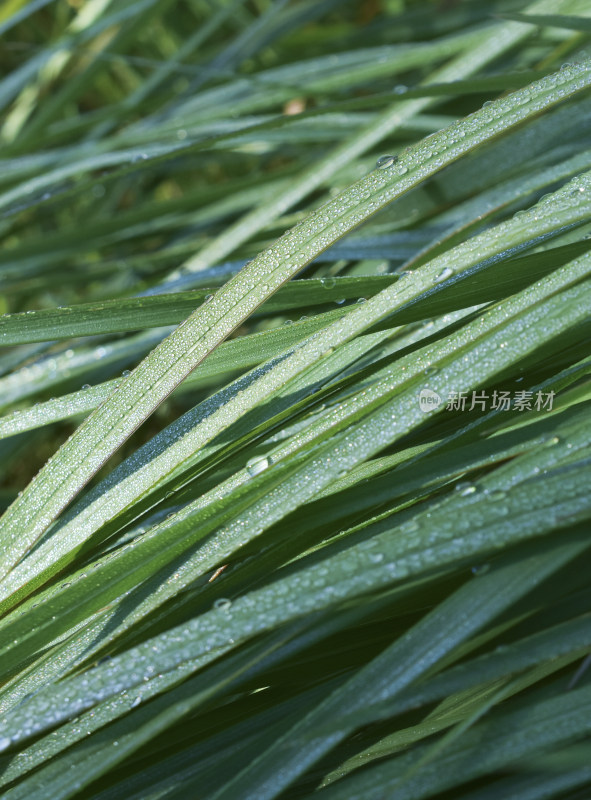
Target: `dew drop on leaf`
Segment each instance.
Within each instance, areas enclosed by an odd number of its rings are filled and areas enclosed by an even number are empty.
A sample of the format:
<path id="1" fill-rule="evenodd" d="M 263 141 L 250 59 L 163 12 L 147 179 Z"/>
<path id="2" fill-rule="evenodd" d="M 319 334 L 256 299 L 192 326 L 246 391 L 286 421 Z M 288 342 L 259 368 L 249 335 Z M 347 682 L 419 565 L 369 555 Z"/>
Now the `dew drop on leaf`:
<path id="1" fill-rule="evenodd" d="M 454 273 L 453 269 L 446 267 L 435 277 L 434 282 L 439 283 L 444 281 L 451 277 Z"/>
<path id="2" fill-rule="evenodd" d="M 462 482 L 455 485 L 455 490 L 462 496 L 466 496 L 475 493 L 477 490 L 475 485 L 471 483 L 467 482 Z"/>
<path id="3" fill-rule="evenodd" d="M 259 474 L 269 467 L 270 461 L 268 458 L 263 456 L 264 457 L 257 457 L 250 460 L 246 463 L 246 468 L 250 476 L 253 477 Z"/>
<path id="4" fill-rule="evenodd" d="M 376 166 L 379 169 L 386 168 L 393 165 L 397 160 L 397 156 L 391 155 L 384 155 L 377 159 Z"/>

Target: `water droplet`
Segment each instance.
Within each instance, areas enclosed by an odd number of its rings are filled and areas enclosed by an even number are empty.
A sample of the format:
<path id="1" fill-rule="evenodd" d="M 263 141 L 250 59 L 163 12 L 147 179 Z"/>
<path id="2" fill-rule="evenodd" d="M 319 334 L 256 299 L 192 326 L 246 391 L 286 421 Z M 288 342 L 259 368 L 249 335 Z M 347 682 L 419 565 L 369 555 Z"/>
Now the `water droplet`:
<path id="1" fill-rule="evenodd" d="M 336 285 L 336 278 L 329 276 L 321 278 L 321 283 L 323 287 L 323 288 L 330 289 L 335 287 Z"/>
<path id="2" fill-rule="evenodd" d="M 0 752 L 1 752 L 7 749 L 11 744 L 11 739 L 3 736 L 0 736 Z"/>
<path id="3" fill-rule="evenodd" d="M 437 283 L 442 282 L 448 279 L 454 274 L 454 270 L 450 267 L 446 267 L 435 277 L 434 282 Z"/>
<path id="4" fill-rule="evenodd" d="M 357 303 L 360 304 L 366 302 L 366 298 L 364 297 L 360 297 L 359 299 L 358 297 Z"/>
<path id="5" fill-rule="evenodd" d="M 405 85 L 398 85 L 394 87 L 393 92 L 394 94 L 398 94 L 399 95 L 404 94 L 408 91 L 408 87 Z"/>
<path id="6" fill-rule="evenodd" d="M 384 155 L 379 158 L 376 162 L 376 168 L 380 169 L 389 167 L 393 165 L 397 160 L 397 156 L 391 155 Z"/>
<path id="7" fill-rule="evenodd" d="M 121 373 L 123 377 L 128 377 L 131 373 L 132 372 L 128 369 L 124 370 Z"/>
<path id="8" fill-rule="evenodd" d="M 466 496 L 474 493 L 478 490 L 474 484 L 467 482 L 461 482 L 455 485 L 455 490 L 462 496 Z"/>
<path id="9" fill-rule="evenodd" d="M 472 566 L 471 570 L 472 574 L 477 577 L 482 576 L 489 572 L 490 568 L 490 564 L 485 564 L 481 565 Z"/>
<path id="10" fill-rule="evenodd" d="M 226 598 L 219 598 L 214 601 L 213 606 L 216 609 L 224 611 L 228 611 L 231 607 L 232 603 L 230 599 Z"/>
<path id="11" fill-rule="evenodd" d="M 83 389 L 81 390 L 87 390 L 91 388 L 91 385 L 89 384 L 83 384 L 81 388 Z"/>
<path id="12" fill-rule="evenodd" d="M 141 696 L 139 696 L 135 698 L 131 706 L 133 708 L 137 707 L 141 702 Z"/>
<path id="13" fill-rule="evenodd" d="M 206 294 L 204 298 L 204 303 L 207 303 L 213 300 L 214 295 L 212 294 Z"/>
<path id="14" fill-rule="evenodd" d="M 345 303 L 345 299 L 343 298 L 344 299 L 339 299 L 335 300 L 335 302 L 337 305 L 341 305 Z"/>
<path id="15" fill-rule="evenodd" d="M 253 477 L 259 474 L 266 469 L 267 469 L 270 463 L 270 459 L 264 456 L 262 457 L 257 457 L 249 460 L 246 465 L 246 468 L 250 476 Z"/>
<path id="16" fill-rule="evenodd" d="M 427 376 L 434 375 L 438 372 L 438 368 L 433 366 L 427 366 L 429 367 L 425 368 L 424 373 Z"/>

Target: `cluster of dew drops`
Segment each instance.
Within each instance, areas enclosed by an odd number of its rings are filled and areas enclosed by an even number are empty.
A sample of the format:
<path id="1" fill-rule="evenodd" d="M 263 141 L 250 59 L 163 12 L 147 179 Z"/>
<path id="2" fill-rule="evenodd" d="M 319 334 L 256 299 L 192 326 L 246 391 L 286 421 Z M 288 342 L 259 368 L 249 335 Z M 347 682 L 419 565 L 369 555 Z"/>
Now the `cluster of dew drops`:
<path id="1" fill-rule="evenodd" d="M 398 162 L 398 156 L 387 154 L 378 158 L 376 162 L 376 169 L 385 169 L 392 166 Z M 454 271 L 450 267 L 446 267 L 435 277 L 434 282 L 437 283 L 443 282 L 454 275 Z M 404 174 L 408 171 L 406 167 L 399 167 L 398 172 L 400 174 Z M 405 275 L 412 273 L 404 273 Z"/>

